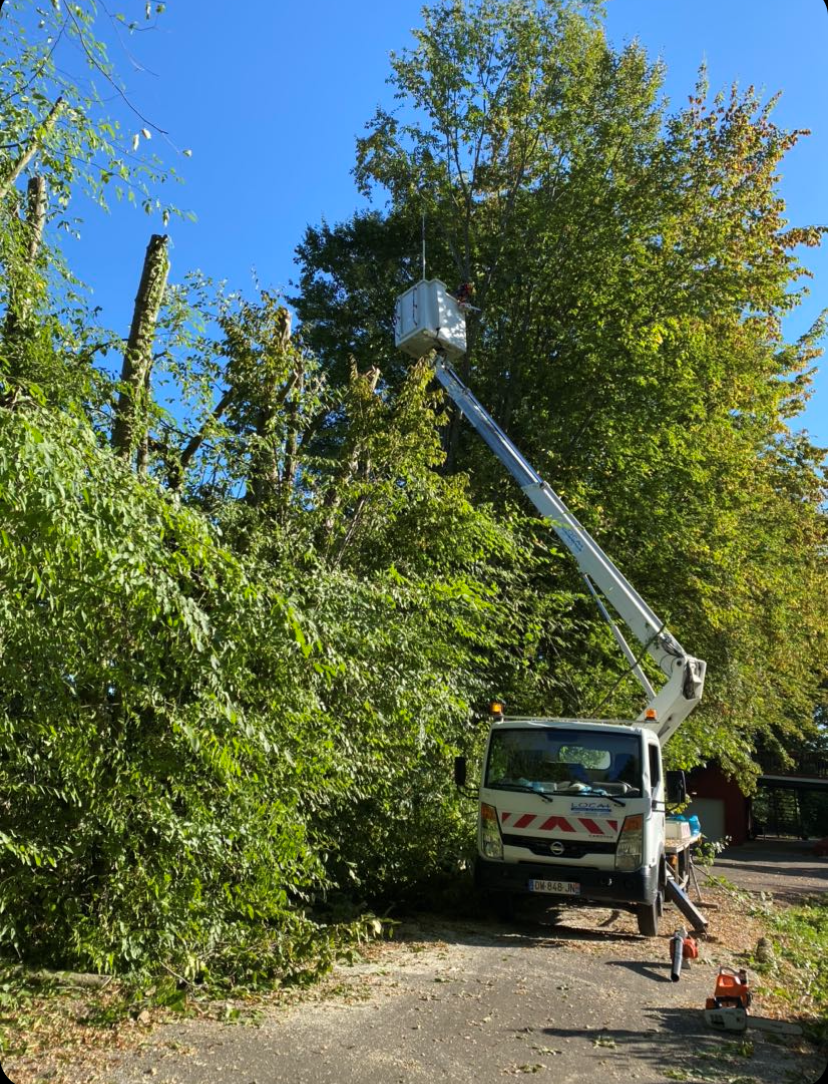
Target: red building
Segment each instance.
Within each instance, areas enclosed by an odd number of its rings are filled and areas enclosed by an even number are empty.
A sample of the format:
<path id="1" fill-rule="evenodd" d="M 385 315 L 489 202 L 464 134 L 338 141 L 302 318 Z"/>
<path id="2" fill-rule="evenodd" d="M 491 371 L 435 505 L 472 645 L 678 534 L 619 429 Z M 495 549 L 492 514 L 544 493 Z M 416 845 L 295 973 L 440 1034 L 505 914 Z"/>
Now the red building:
<path id="1" fill-rule="evenodd" d="M 750 838 L 751 820 L 751 799 L 744 795 L 735 780 L 728 780 L 718 765 L 712 764 L 687 773 L 688 789 L 693 799 L 684 815 L 698 815 L 703 834 L 710 840 L 720 840 L 728 836 L 733 844 L 741 844 Z"/>
<path id="2" fill-rule="evenodd" d="M 704 835 L 712 841 L 730 837 L 732 844 L 738 845 L 757 835 L 790 836 L 801 838 L 824 834 L 824 827 L 808 811 L 809 796 L 828 793 L 828 761 L 803 755 L 796 757 L 793 765 L 782 766 L 767 755 L 760 754 L 763 771 L 757 779 L 758 789 L 756 799 L 745 797 L 735 780 L 728 780 L 715 762 L 687 773 L 688 789 L 693 799 L 685 814 L 698 816 Z"/>

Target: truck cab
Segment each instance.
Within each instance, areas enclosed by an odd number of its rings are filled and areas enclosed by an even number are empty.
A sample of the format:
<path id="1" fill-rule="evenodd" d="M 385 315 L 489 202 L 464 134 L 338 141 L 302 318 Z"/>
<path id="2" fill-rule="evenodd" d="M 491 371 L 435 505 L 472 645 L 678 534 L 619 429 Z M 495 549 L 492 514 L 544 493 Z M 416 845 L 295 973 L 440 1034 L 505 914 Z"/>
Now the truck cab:
<path id="1" fill-rule="evenodd" d="M 522 894 L 539 894 L 565 902 L 628 909 L 637 914 L 640 932 L 655 936 L 663 903 L 664 879 L 665 798 L 661 751 L 657 736 L 645 727 L 619 721 L 539 719 L 497 719 L 489 730 L 479 790 L 478 847 L 475 875 L 479 887 L 506 897 Z"/>

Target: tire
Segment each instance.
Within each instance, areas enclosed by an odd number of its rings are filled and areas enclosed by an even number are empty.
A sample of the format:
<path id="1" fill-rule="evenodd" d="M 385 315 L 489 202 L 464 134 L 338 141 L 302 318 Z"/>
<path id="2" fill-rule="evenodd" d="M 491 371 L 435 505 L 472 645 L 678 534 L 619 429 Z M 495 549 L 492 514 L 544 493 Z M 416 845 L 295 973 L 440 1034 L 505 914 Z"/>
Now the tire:
<path id="1" fill-rule="evenodd" d="M 638 928 L 639 933 L 646 937 L 654 937 L 658 935 L 659 922 L 663 909 L 663 895 L 660 888 L 651 903 L 639 906 L 636 912 Z"/>

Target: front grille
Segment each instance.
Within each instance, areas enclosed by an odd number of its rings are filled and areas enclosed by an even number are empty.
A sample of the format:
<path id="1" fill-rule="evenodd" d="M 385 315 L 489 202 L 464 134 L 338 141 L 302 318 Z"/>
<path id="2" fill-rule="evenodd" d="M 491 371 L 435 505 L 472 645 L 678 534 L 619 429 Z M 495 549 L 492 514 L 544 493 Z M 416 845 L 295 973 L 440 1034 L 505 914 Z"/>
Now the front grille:
<path id="1" fill-rule="evenodd" d="M 503 834 L 502 839 L 505 846 L 525 848 L 535 855 L 545 857 L 579 859 L 591 854 L 614 854 L 616 849 L 616 842 L 588 841 L 568 841 L 557 839 L 553 840 L 546 838 L 523 835 Z M 553 843 L 561 843 L 564 848 L 562 852 L 553 854 L 550 848 Z"/>

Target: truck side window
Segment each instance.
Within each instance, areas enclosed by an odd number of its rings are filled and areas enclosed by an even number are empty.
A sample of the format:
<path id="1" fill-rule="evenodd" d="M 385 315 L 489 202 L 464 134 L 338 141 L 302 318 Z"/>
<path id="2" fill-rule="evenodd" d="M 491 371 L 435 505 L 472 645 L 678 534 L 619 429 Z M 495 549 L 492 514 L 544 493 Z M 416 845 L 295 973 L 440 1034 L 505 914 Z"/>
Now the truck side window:
<path id="1" fill-rule="evenodd" d="M 659 749 L 654 745 L 648 743 L 649 768 L 650 782 L 651 790 L 655 791 L 661 781 L 660 760 Z"/>

